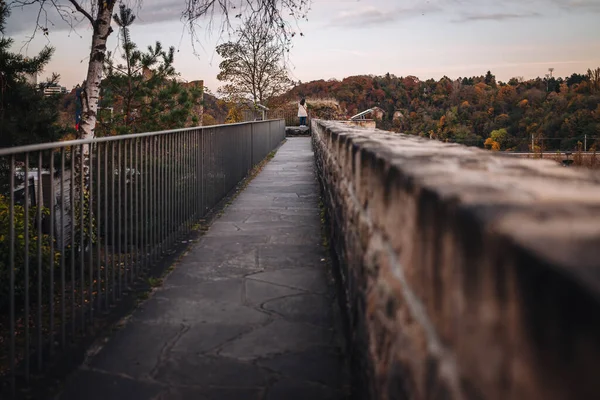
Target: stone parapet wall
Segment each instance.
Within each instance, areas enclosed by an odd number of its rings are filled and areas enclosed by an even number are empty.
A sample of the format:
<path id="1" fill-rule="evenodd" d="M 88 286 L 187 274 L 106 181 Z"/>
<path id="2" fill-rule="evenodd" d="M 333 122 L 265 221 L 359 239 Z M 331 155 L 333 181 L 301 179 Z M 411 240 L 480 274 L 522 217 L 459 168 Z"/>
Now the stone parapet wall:
<path id="1" fill-rule="evenodd" d="M 313 145 L 331 232 L 331 244 L 339 269 L 341 285 L 347 308 L 349 343 L 353 353 L 358 399 L 544 399 L 600 399 L 600 175 L 587 171 L 561 167 L 552 161 L 506 158 L 482 150 L 332 122 L 312 120 Z"/>

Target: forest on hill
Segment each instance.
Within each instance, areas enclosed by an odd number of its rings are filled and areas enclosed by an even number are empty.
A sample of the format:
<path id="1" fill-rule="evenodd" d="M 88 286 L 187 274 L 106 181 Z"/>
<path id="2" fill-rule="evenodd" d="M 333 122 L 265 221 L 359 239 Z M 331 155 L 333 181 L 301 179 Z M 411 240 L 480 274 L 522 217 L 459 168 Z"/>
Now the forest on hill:
<path id="1" fill-rule="evenodd" d="M 383 109 L 383 116 L 377 121 L 380 128 L 389 130 L 500 150 L 529 151 L 533 142 L 534 150 L 574 150 L 586 143 L 589 150 L 600 135 L 600 67 L 585 74 L 574 74 L 565 78 L 550 77 L 527 80 L 514 78 L 507 82 L 498 81 L 489 70 L 485 75 L 452 80 L 446 77 L 422 81 L 413 76 L 397 77 L 388 73 L 384 76 L 353 76 L 340 80 L 321 80 L 298 84 L 278 101 L 288 101 L 298 99 L 335 98 L 348 117 L 373 106 Z"/>

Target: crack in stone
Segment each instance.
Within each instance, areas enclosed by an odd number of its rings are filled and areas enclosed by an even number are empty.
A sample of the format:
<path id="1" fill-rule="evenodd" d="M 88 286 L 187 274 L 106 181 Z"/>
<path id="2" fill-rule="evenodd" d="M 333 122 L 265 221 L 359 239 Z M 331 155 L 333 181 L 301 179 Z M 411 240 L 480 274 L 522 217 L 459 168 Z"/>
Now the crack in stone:
<path id="1" fill-rule="evenodd" d="M 171 340 L 168 340 L 160 351 L 157 358 L 157 362 L 150 372 L 149 376 L 154 379 L 155 379 L 157 373 L 159 368 L 164 361 L 167 360 L 170 352 L 180 339 L 191 327 L 185 324 L 181 324 L 181 328 L 174 336 Z"/>
<path id="2" fill-rule="evenodd" d="M 259 305 L 263 311 L 269 315 L 290 323 L 303 325 L 308 326 L 312 328 L 316 328 L 323 329 L 329 332 L 333 332 L 335 337 L 335 332 L 336 332 L 335 328 L 325 326 L 311 323 L 306 321 L 300 321 L 292 319 L 276 311 L 266 309 L 262 308 L 263 304 Z M 296 296 L 295 294 L 290 296 L 284 296 L 287 297 Z M 279 300 L 277 298 L 271 300 Z"/>
<path id="3" fill-rule="evenodd" d="M 305 289 L 297 287 L 285 285 L 268 281 L 262 279 L 254 278 L 251 276 L 260 274 L 266 272 L 264 271 L 260 272 L 253 272 L 249 275 L 245 275 L 244 278 L 259 282 L 270 284 L 276 286 L 283 287 L 288 289 L 297 290 L 302 292 L 316 295 L 325 296 L 327 293 L 320 293 Z M 312 267 L 305 267 L 287 268 L 285 269 L 294 269 L 294 270 L 302 268 L 308 268 L 318 270 L 322 267 Z M 273 271 L 278 271 L 282 269 L 277 269 Z"/>
<path id="4" fill-rule="evenodd" d="M 78 369 L 85 371 L 92 372 L 104 375 L 107 375 L 138 382 L 157 385 L 165 387 L 169 386 L 168 384 L 160 381 L 158 381 L 151 377 L 134 377 L 130 375 L 124 373 L 109 371 L 93 367 L 87 366 L 82 366 Z"/>
<path id="5" fill-rule="evenodd" d="M 259 305 L 260 308 L 266 310 L 264 311 L 272 312 L 285 318 L 285 317 L 278 313 L 278 312 L 270 310 L 264 308 L 265 305 L 270 302 L 287 298 L 302 296 L 304 296 L 308 294 L 319 296 L 327 298 L 328 297 L 324 294 L 312 293 L 295 293 L 297 294 L 282 295 L 284 296 L 275 297 L 265 301 Z"/>
<path id="6" fill-rule="evenodd" d="M 264 272 L 255 272 L 243 277 L 246 279 L 269 284 L 276 286 L 283 287 L 289 289 L 298 290 L 307 293 L 318 294 L 320 293 L 315 293 L 305 289 L 289 286 L 268 281 L 260 279 L 254 278 L 251 276 L 259 274 Z"/>
<path id="7" fill-rule="evenodd" d="M 265 327 L 274 322 L 274 319 L 270 318 L 263 323 L 257 324 L 250 327 L 250 329 L 246 330 L 223 342 L 218 345 L 213 347 L 202 354 L 207 354 L 207 353 L 215 351 L 215 355 L 225 358 L 231 358 L 221 355 L 221 351 L 223 350 L 223 347 L 240 339 L 246 335 L 251 333 L 261 328 Z M 266 315 L 271 316 L 270 314 L 262 312 Z M 259 311 L 265 311 L 263 310 L 256 310 Z"/>

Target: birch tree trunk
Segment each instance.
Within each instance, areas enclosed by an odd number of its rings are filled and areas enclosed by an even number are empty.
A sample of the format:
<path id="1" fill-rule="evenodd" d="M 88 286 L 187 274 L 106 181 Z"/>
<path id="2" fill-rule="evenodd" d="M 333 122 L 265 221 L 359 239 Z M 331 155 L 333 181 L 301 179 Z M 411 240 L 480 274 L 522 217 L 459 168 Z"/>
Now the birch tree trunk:
<path id="1" fill-rule="evenodd" d="M 82 105 L 81 138 L 86 139 L 90 139 L 95 137 L 95 128 L 97 120 L 97 115 L 103 68 L 106 51 L 106 44 L 108 37 L 113 31 L 111 27 L 112 15 L 116 1 L 114 0 L 97 0 L 97 14 L 92 22 L 93 28 L 92 42 L 86 81 L 83 86 Z"/>

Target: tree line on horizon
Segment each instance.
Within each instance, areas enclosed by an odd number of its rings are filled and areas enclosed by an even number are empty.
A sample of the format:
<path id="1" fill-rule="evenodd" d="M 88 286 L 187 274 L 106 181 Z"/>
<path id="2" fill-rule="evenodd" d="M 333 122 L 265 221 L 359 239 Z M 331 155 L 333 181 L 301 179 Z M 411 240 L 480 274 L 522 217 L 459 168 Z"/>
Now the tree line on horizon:
<path id="1" fill-rule="evenodd" d="M 383 117 L 377 121 L 378 128 L 447 141 L 479 146 L 497 150 L 576 150 L 579 143 L 587 139 L 588 149 L 593 146 L 600 133 L 600 67 L 585 74 L 574 73 L 570 76 L 531 79 L 513 78 L 506 82 L 497 81 L 494 75 L 489 71 L 485 75 L 452 79 L 448 78 L 421 80 L 414 76 L 398 77 L 389 73 L 383 76 L 367 75 L 348 77 L 342 80 L 320 80 L 299 84 L 279 100 L 280 102 L 303 97 L 312 98 L 335 98 L 348 117 L 369 108 L 378 107 L 383 110 Z"/>

